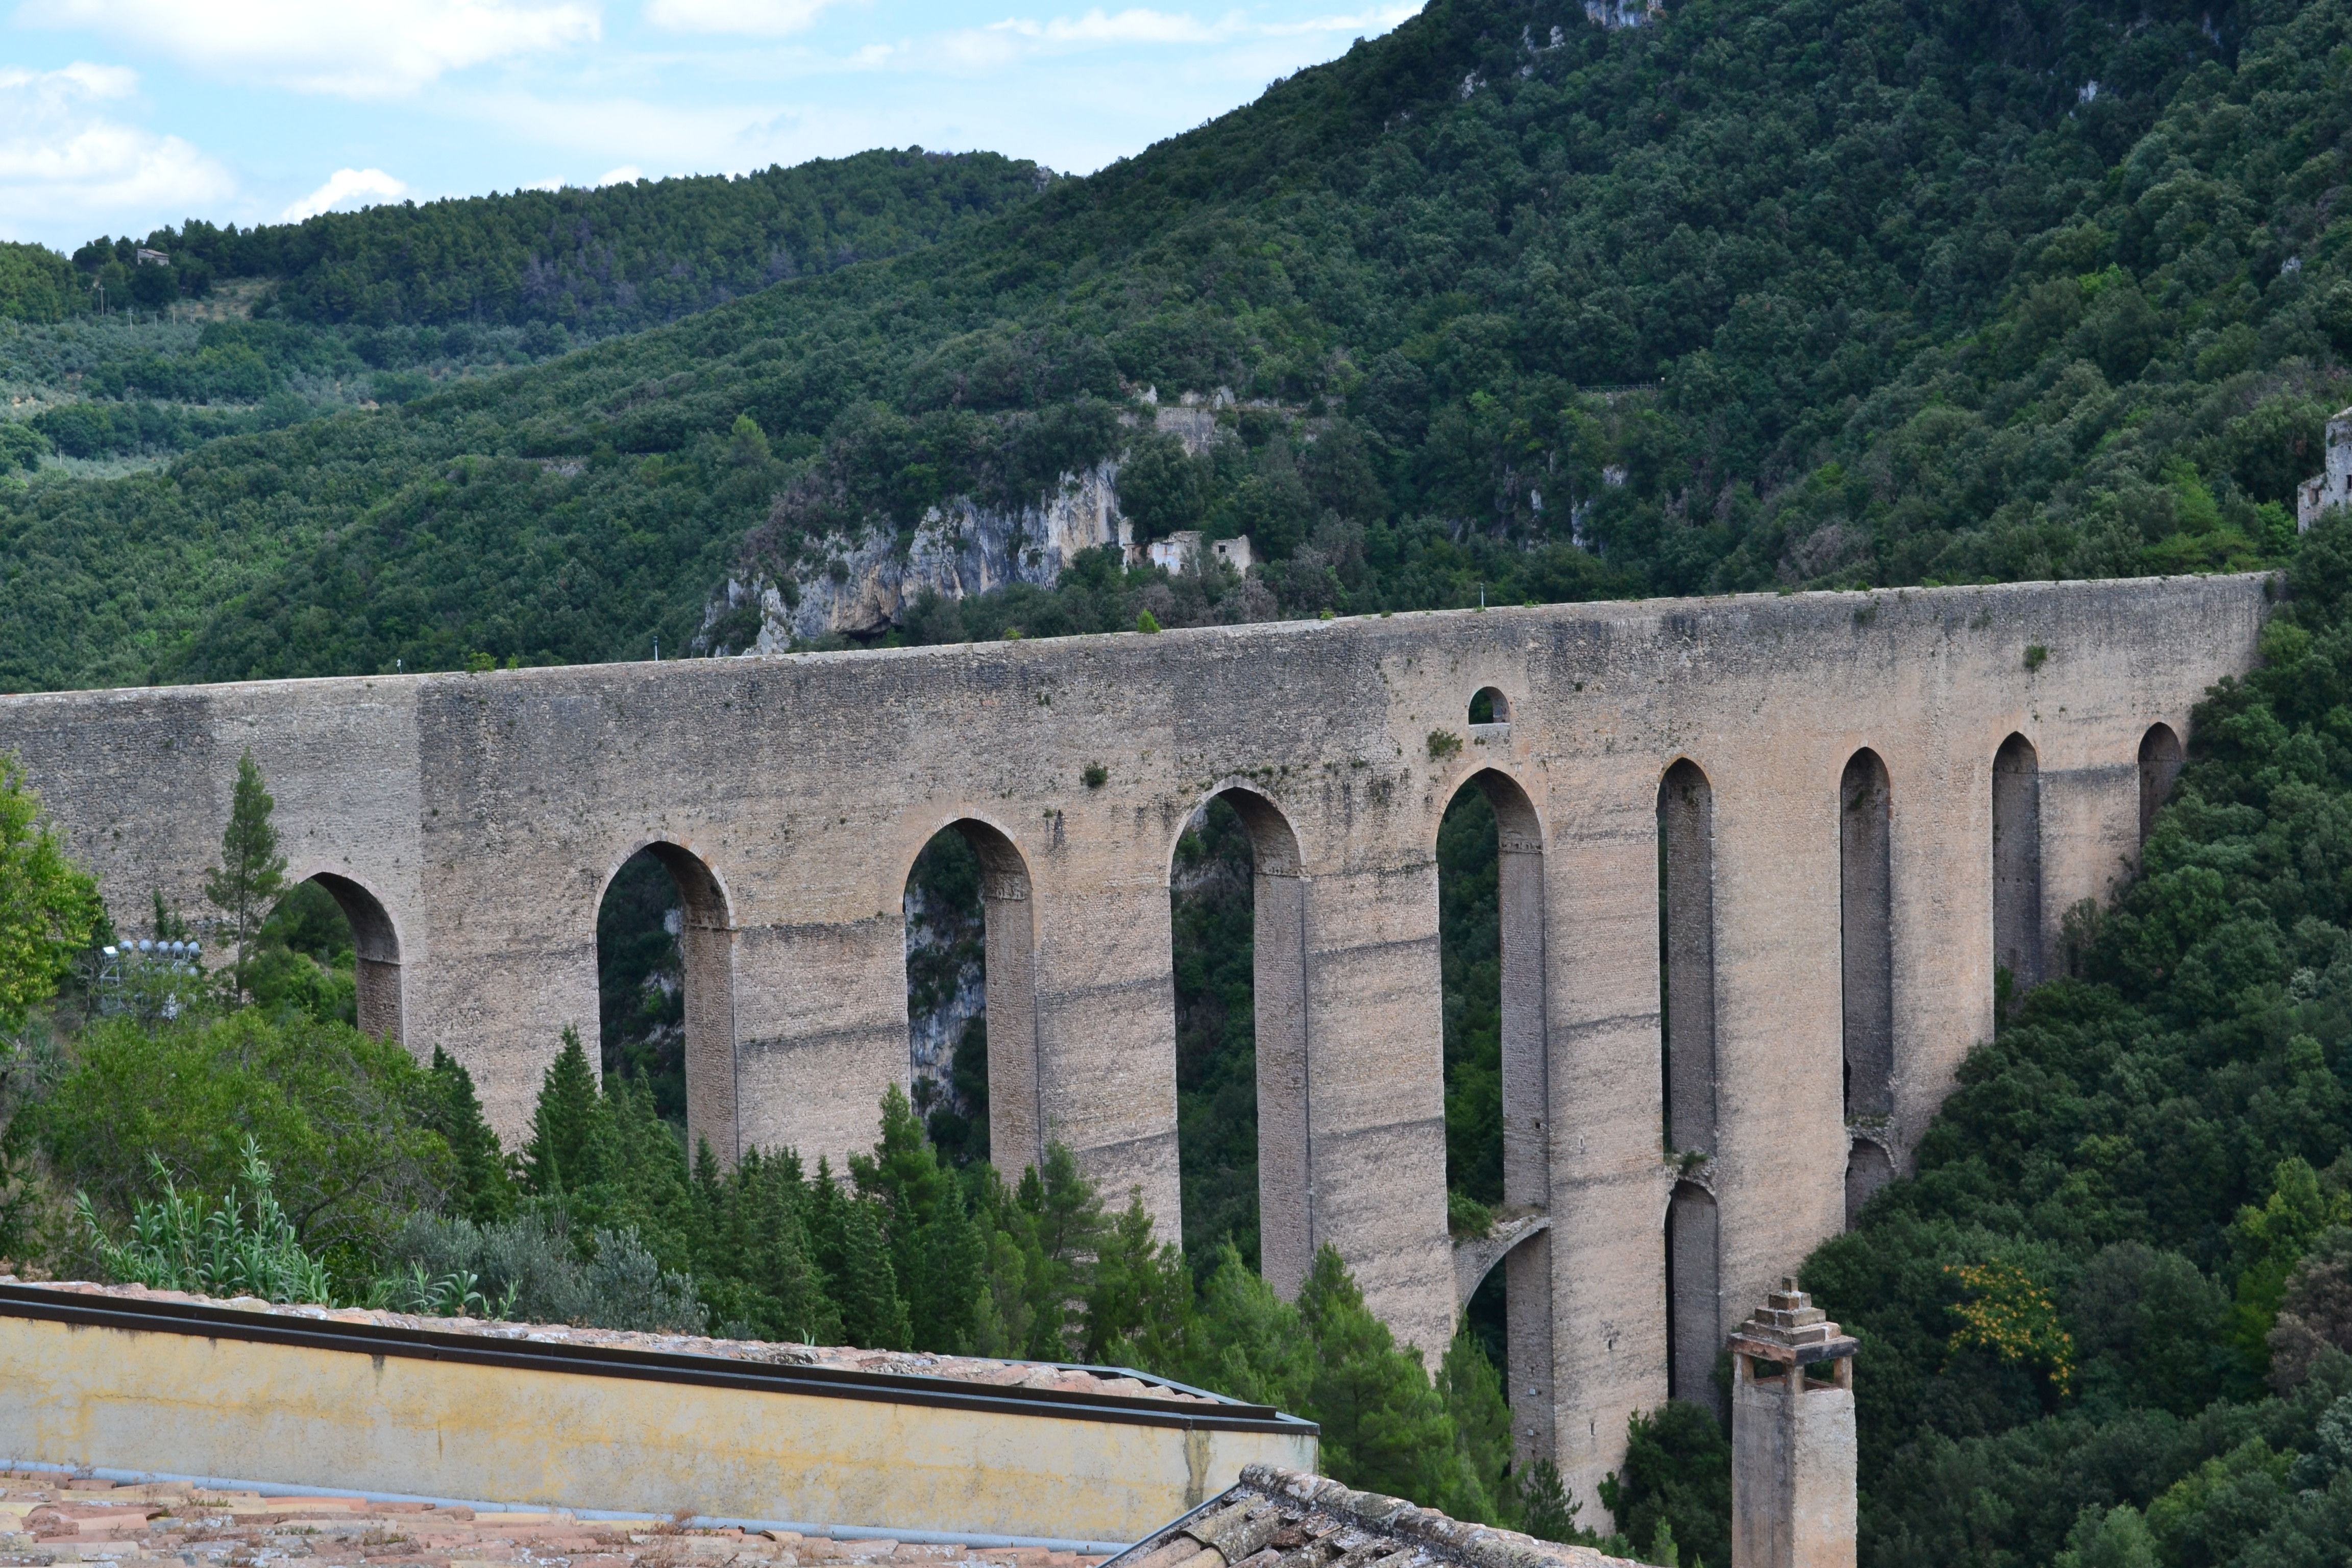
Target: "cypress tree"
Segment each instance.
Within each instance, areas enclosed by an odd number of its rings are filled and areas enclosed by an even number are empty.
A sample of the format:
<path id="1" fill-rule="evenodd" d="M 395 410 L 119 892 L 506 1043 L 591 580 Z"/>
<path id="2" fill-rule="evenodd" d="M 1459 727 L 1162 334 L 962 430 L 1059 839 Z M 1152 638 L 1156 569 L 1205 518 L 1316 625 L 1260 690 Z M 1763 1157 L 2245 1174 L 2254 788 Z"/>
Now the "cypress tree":
<path id="1" fill-rule="evenodd" d="M 249 969 L 261 925 L 284 887 L 285 858 L 278 851 L 278 839 L 271 819 L 275 803 L 248 749 L 241 758 L 233 795 L 231 817 L 223 836 L 221 864 L 208 871 L 205 886 L 205 896 L 223 912 L 236 954 L 232 984 L 237 1000 L 249 999 Z"/>
<path id="2" fill-rule="evenodd" d="M 451 1196 L 450 1212 L 480 1225 L 507 1217 L 512 1211 L 515 1194 L 506 1156 L 496 1134 L 488 1125 L 469 1071 L 436 1044 L 432 1059 L 427 1122 L 447 1143 L 457 1164 L 458 1183 Z"/>
<path id="3" fill-rule="evenodd" d="M 877 1205 L 866 1199 L 845 1199 L 844 1222 L 845 1259 L 837 1293 L 845 1332 L 850 1342 L 862 1348 L 900 1350 L 908 1348 L 910 1336 L 908 1319 L 882 1231 Z"/>
<path id="4" fill-rule="evenodd" d="M 604 1153 L 609 1142 L 604 1126 L 609 1116 L 576 1029 L 568 1026 L 562 1030 L 562 1047 L 545 1075 L 535 1110 L 532 1136 L 523 1151 L 529 1191 L 544 1195 L 576 1192 L 606 1178 Z"/>

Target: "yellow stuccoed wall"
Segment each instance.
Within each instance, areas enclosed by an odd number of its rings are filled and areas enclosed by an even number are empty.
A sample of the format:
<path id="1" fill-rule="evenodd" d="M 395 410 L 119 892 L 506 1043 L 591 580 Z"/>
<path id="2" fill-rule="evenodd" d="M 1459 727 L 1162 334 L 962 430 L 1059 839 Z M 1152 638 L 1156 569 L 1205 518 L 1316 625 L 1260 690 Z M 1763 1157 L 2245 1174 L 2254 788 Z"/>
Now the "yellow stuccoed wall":
<path id="1" fill-rule="evenodd" d="M 1074 1414 L 984 1411 L 509 1367 L 0 1317 L 0 1457 L 80 1466 L 549 1506 L 872 1526 L 906 1530 L 1132 1542 L 1233 1483 L 1251 1462 L 1314 1470 L 1318 1452 L 1312 1426 L 1295 1435 L 1114 1422 Z"/>

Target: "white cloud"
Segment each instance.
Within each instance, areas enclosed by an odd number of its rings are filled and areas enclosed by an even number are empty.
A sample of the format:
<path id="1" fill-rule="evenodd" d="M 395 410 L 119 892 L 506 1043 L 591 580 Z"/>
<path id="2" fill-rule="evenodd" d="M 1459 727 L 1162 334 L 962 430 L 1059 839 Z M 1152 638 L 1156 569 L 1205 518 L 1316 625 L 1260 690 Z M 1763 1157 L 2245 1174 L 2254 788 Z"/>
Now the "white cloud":
<path id="1" fill-rule="evenodd" d="M 593 182 L 595 188 L 620 184 L 632 184 L 645 177 L 642 170 L 635 164 L 625 164 L 607 172 Z"/>
<path id="2" fill-rule="evenodd" d="M 194 5 L 185 0 L 25 0 L 17 19 L 42 26 L 94 28 L 136 47 L 157 48 L 181 60 L 220 74 L 262 79 L 301 91 L 366 100 L 410 95 L 449 71 L 498 60 L 555 51 L 601 38 L 601 13 L 583 0 L 242 0 L 227 5 Z"/>
<path id="3" fill-rule="evenodd" d="M 333 210 L 350 211 L 382 203 L 399 201 L 414 195 L 414 190 L 404 182 L 378 168 L 360 169 L 343 168 L 334 172 L 320 188 L 288 206 L 281 215 L 281 221 L 294 222 Z"/>
<path id="4" fill-rule="evenodd" d="M 1206 20 L 1188 13 L 1133 7 L 1113 12 L 1097 7 L 1078 15 L 1045 18 L 1013 16 L 990 24 L 896 43 L 869 43 L 844 62 L 857 68 L 983 73 L 1003 70 L 1024 59 L 1105 49 L 1150 48 L 1221 51 L 1255 62 L 1265 59 L 1289 60 L 1295 69 L 1300 40 L 1345 35 L 1378 36 L 1418 13 L 1421 5 L 1391 3 L 1356 13 L 1276 23 L 1254 21 L 1238 10 Z"/>
<path id="5" fill-rule="evenodd" d="M 1213 24 L 1204 24 L 1187 15 L 1164 13 L 1136 7 L 1111 15 L 1097 8 L 1076 18 L 1057 17 L 1043 23 L 1013 17 L 992 25 L 986 30 L 1011 33 L 1052 43 L 1104 46 L 1128 44 L 1212 43 L 1230 37 L 1244 25 L 1237 13 Z"/>
<path id="6" fill-rule="evenodd" d="M 1423 7 L 1419 3 L 1381 5 L 1354 15 L 1309 18 L 1292 23 L 1262 25 L 1255 30 L 1267 37 L 1291 37 L 1319 34 L 1353 33 L 1368 37 L 1381 35 L 1418 14 Z"/>
<path id="7" fill-rule="evenodd" d="M 644 15 L 655 25 L 677 31 L 781 37 L 805 29 L 834 0 L 649 0 Z"/>
<path id="8" fill-rule="evenodd" d="M 236 183 L 226 169 L 184 140 L 107 118 L 96 110 L 98 100 L 128 99 L 137 92 L 137 74 L 122 68 L 79 62 L 51 72 L 0 67 L 0 234 L 16 237 L 91 223 L 156 226 L 196 214 L 234 195 Z"/>

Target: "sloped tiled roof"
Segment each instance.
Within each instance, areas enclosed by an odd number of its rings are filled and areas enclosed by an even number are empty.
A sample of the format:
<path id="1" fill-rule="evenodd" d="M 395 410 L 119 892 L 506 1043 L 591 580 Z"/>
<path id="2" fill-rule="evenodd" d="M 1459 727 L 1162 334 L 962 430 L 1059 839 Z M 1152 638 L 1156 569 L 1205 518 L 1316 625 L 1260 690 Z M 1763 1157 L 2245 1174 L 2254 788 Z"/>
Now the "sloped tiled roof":
<path id="1" fill-rule="evenodd" d="M 311 1568 L 478 1568 L 514 1563 L 519 1568 L 1092 1568 L 1101 1558 L 1041 1549 L 867 1539 L 823 1539 L 793 1532 L 693 1528 L 654 1517 L 583 1519 L 568 1510 L 492 1510 L 336 1496 L 278 1496 L 175 1483 L 121 1486 L 88 1478 L 0 1471 L 0 1568 L 46 1568 L 58 1563 L 144 1560 L 162 1568 L 237 1568 L 299 1556 Z"/>
<path id="2" fill-rule="evenodd" d="M 1543 1542 L 1515 1531 L 1465 1522 L 1394 1498 L 1352 1490 L 1334 1480 L 1267 1466 L 1245 1467 L 1239 1483 L 1207 1506 L 1160 1530 L 1111 1562 L 1118 1568 L 1632 1568 L 1632 1564 L 1586 1547 Z"/>

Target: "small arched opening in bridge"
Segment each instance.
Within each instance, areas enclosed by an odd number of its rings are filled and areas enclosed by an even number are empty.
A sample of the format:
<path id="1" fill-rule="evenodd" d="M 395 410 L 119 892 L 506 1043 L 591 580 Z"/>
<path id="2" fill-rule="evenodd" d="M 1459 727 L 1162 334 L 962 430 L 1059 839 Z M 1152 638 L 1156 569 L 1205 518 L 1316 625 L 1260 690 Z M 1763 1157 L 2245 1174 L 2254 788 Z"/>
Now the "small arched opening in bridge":
<path id="1" fill-rule="evenodd" d="M 908 872 L 903 900 L 912 1100 L 940 1154 L 956 1165 L 991 1159 L 1012 1180 L 1043 1158 L 1043 1126 L 1036 1060 L 1034 900 L 1025 861 L 1007 836 L 989 824 L 967 817 L 943 827 L 928 841 Z"/>
<path id="2" fill-rule="evenodd" d="M 1205 1264 L 1227 1239 L 1286 1299 L 1302 1286 L 1314 1250 L 1307 1118 L 1304 883 L 1297 836 L 1278 807 L 1253 789 L 1234 785 L 1216 793 L 1191 816 L 1172 852 L 1171 874 L 1171 952 L 1177 1041 L 1178 1147 L 1184 1248 L 1198 1264 Z"/>
<path id="3" fill-rule="evenodd" d="M 248 983 L 257 1004 L 269 1010 L 290 1005 L 322 1018 L 341 1018 L 374 1037 L 404 1044 L 400 945 L 393 922 L 378 899 L 360 883 L 338 873 L 318 872 L 295 884 L 278 900 L 261 928 Z"/>
<path id="4" fill-rule="evenodd" d="M 2183 749 L 2178 735 L 2169 726 L 2160 722 L 2150 726 L 2142 738 L 2138 750 L 2139 816 L 2138 842 L 2144 845 L 2152 831 L 2155 817 L 2169 795 L 2183 763 Z"/>
<path id="5" fill-rule="evenodd" d="M 1527 1459 L 1550 1452 L 1552 1358 L 1549 1218 L 1549 1093 L 1543 979 L 1545 927 L 1542 829 L 1531 801 L 1516 780 L 1487 768 L 1459 785 L 1440 825 L 1437 854 L 1449 1211 L 1456 1216 L 1457 1284 L 1469 1263 L 1481 1263 L 1461 1295 L 1473 1331 L 1504 1375 L 1517 1450 Z M 1480 1208 L 1494 1218 L 1485 1236 L 1474 1236 Z"/>
<path id="6" fill-rule="evenodd" d="M 1685 758 L 1675 763 L 1664 774 L 1657 799 L 1662 984 L 1662 1082 L 1666 1147 L 1673 1153 L 1712 1153 L 1716 1142 L 1716 1021 L 1713 927 L 1713 822 L 1711 784 L 1698 765 Z"/>
<path id="7" fill-rule="evenodd" d="M 1845 1184 L 1846 1226 L 1852 1230 L 1870 1198 L 1894 1178 L 1894 1167 L 1887 1148 L 1874 1136 L 1855 1132 L 1849 1132 L 1850 1151 Z"/>
<path id="8" fill-rule="evenodd" d="M 1712 1374 L 1725 1332 L 1720 1318 L 1718 1210 L 1713 1193 L 1697 1182 L 1681 1181 L 1674 1186 L 1664 1223 L 1667 1320 L 1668 1380 L 1670 1397 L 1699 1404 L 1721 1412 L 1723 1399 Z"/>
<path id="9" fill-rule="evenodd" d="M 1507 697 L 1498 687 L 1487 686 L 1480 688 L 1470 699 L 1466 722 L 1474 726 L 1507 724 L 1510 721 L 1510 709 Z"/>
<path id="10" fill-rule="evenodd" d="M 739 1154 L 733 1005 L 733 932 L 729 900 L 710 868 L 689 849 L 657 840 L 635 852 L 614 871 L 600 899 L 597 929 L 600 1052 L 604 1075 L 644 1079 L 664 1121 L 682 1125 L 690 1156 L 705 1140 L 720 1163 L 730 1167 Z"/>
<path id="11" fill-rule="evenodd" d="M 2023 735 L 2011 733 L 1998 749 L 1992 771 L 1992 812 L 1993 931 L 1997 1005 L 2020 996 L 2042 980 L 2043 972 L 2042 881 L 2038 754 Z"/>
<path id="12" fill-rule="evenodd" d="M 1891 782 L 1882 758 L 1867 748 L 1855 752 L 1844 769 L 1840 786 L 1841 925 L 1844 1109 L 1848 1124 L 1883 1128 L 1894 1111 L 1894 1007 L 1891 826 Z M 1845 1179 L 1850 1216 L 1886 1177 L 1885 1153 L 1874 1142 L 1854 1140 Z"/>

